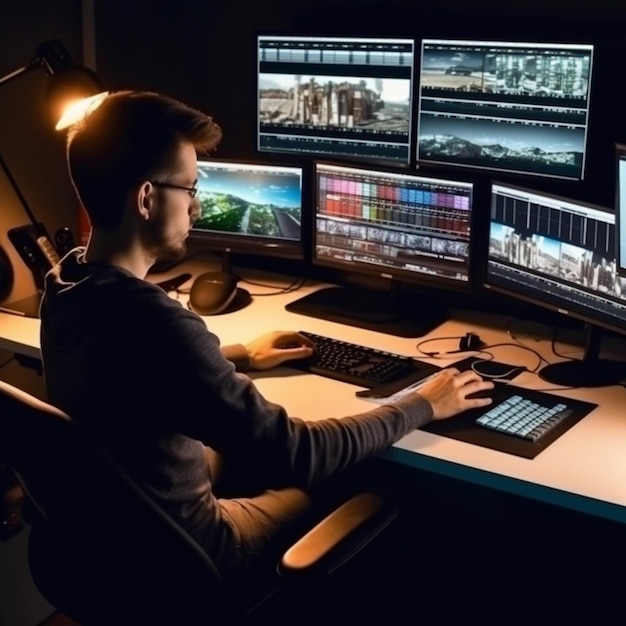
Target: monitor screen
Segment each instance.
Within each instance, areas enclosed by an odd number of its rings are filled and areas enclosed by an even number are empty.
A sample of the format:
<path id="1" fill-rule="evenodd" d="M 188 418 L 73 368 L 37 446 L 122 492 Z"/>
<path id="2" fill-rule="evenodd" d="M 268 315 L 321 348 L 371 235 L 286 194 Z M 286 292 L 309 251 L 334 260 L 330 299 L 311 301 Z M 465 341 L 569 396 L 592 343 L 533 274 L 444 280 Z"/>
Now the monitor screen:
<path id="1" fill-rule="evenodd" d="M 626 144 L 616 144 L 616 199 L 615 203 L 616 223 L 616 252 L 618 271 L 622 274 L 626 275 Z"/>
<path id="2" fill-rule="evenodd" d="M 202 247 L 225 252 L 257 254 L 300 259 L 304 257 L 301 232 L 302 194 L 302 168 L 298 167 L 245 162 L 200 160 L 198 164 L 198 197 L 201 213 L 192 226 L 190 237 Z"/>
<path id="3" fill-rule="evenodd" d="M 473 184 L 468 182 L 420 176 L 411 173 L 320 162 L 316 162 L 314 175 L 315 209 L 313 260 L 315 264 L 341 270 L 345 272 L 380 277 L 396 285 L 408 283 L 466 292 L 470 290 L 471 247 L 470 242 Z M 364 310 L 372 309 L 377 298 L 369 293 Z M 347 307 L 361 305 L 356 300 L 343 303 Z M 402 303 L 389 302 L 389 306 L 402 308 Z M 378 304 L 385 305 L 384 299 L 378 298 Z"/>
<path id="4" fill-rule="evenodd" d="M 442 40 L 427 40 L 422 41 L 419 98 L 417 162 L 442 164 L 577 180 L 584 179 L 593 49 L 593 45 Z"/>
<path id="5" fill-rule="evenodd" d="M 408 166 L 410 156 L 411 110 L 414 46 L 413 40 L 402 39 L 260 36 L 258 40 L 258 151 L 283 152 L 396 163 Z"/>
<path id="6" fill-rule="evenodd" d="M 624 334 L 626 330 L 626 280 L 617 274 L 615 258 L 615 217 L 613 211 L 586 203 L 499 183 L 492 183 L 488 256 L 485 278 L 485 287 L 532 303 L 586 323 L 589 334 L 585 358 L 553 364 L 542 369 L 539 376 L 551 382 L 572 386 L 595 386 L 617 382 L 626 372 L 625 363 L 616 364 L 599 359 L 599 337 L 591 334 L 595 328 L 604 328 Z"/>

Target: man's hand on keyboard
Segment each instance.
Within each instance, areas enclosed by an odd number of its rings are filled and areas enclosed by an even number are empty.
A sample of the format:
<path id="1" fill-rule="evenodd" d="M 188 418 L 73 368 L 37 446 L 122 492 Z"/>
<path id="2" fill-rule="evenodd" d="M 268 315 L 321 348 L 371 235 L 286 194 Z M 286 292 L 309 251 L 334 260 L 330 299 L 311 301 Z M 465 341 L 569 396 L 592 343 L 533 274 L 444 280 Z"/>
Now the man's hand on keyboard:
<path id="1" fill-rule="evenodd" d="M 288 360 L 309 358 L 313 353 L 313 342 L 309 339 L 296 332 L 290 331 L 276 331 L 262 335 L 245 346 L 249 356 L 251 368 L 255 370 L 266 370 L 277 366 Z"/>
<path id="2" fill-rule="evenodd" d="M 454 368 L 446 368 L 416 391 L 429 402 L 433 409 L 433 419 L 437 420 L 448 418 L 471 408 L 487 406 L 493 401 L 490 397 L 470 398 L 466 396 L 482 391 L 493 389 L 494 383 L 490 381 L 486 381 L 473 371 L 469 370 L 462 372 Z"/>

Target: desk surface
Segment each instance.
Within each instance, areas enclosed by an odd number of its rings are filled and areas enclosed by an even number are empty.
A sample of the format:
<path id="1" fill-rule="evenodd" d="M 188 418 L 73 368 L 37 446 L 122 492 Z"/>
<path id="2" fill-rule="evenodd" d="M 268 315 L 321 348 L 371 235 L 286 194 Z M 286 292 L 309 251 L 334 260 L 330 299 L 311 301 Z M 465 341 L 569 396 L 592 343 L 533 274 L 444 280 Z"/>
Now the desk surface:
<path id="1" fill-rule="evenodd" d="M 562 395 L 598 403 L 598 407 L 532 460 L 418 430 L 409 434 L 382 455 L 390 461 L 580 511 L 626 524 L 626 389 L 620 386 L 565 390 L 549 385 L 530 372 L 525 372 L 515 379 L 515 385 L 544 390 L 553 390 Z M 248 341 L 269 330 L 305 330 L 411 356 L 418 356 L 416 344 L 426 338 L 443 338 L 427 347 L 442 351 L 458 348 L 458 338 L 470 331 L 476 332 L 487 344 L 509 343 L 513 341 L 506 328 L 507 320 L 486 314 L 466 315 L 460 311 L 424 338 L 416 339 L 401 338 L 287 312 L 284 305 L 317 287 L 309 285 L 296 292 L 271 295 L 288 284 L 286 277 L 274 277 L 264 279 L 277 288 L 241 283 L 254 297 L 251 305 L 234 313 L 204 318 L 210 329 L 218 334 L 224 344 Z M 358 387 L 282 367 L 268 372 L 254 374 L 256 385 L 267 398 L 286 407 L 290 415 L 312 420 L 349 415 L 372 408 L 372 404 L 355 396 Z M 0 312 L 0 348 L 33 357 L 39 357 L 39 320 Z M 528 351 L 508 345 L 490 349 L 496 360 L 535 369 L 538 358 Z M 538 340 L 522 323 L 515 334 L 519 341 L 544 355 L 550 362 L 558 360 L 552 353 L 549 339 Z M 193 265 L 170 272 L 172 276 L 186 269 L 196 274 L 206 270 L 206 265 Z M 451 365 L 466 353 L 432 361 L 442 366 Z M 573 356 L 582 352 L 580 348 L 560 345 L 561 351 Z M 164 279 L 167 275 L 157 275 L 155 281 Z M 184 305 L 187 296 L 178 295 Z"/>

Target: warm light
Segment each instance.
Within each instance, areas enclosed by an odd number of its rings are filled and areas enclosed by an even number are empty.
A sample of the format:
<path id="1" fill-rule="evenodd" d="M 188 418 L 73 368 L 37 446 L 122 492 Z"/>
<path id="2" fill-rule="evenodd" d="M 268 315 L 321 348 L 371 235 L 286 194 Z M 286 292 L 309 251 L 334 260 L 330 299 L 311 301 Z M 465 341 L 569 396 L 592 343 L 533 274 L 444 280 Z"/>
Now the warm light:
<path id="1" fill-rule="evenodd" d="M 95 95 L 78 100 L 68 104 L 55 127 L 56 130 L 62 130 L 85 118 L 102 103 L 109 93 L 108 90 Z"/>

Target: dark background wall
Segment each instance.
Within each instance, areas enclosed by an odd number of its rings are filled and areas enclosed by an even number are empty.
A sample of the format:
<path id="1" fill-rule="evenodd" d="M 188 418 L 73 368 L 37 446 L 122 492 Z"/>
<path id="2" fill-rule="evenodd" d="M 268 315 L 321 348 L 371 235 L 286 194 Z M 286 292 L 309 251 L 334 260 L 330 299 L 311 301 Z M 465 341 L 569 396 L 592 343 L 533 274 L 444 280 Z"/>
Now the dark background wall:
<path id="1" fill-rule="evenodd" d="M 622 94 L 626 93 L 626 39 L 623 34 L 626 23 L 626 9 L 609 0 L 564 3 L 552 0 L 462 2 L 458 0 L 389 0 L 383 1 L 319 0 L 315 2 L 215 0 L 173 2 L 169 0 L 135 1 L 125 8 L 123 0 L 96 0 L 97 57 L 99 71 L 113 86 L 149 88 L 170 92 L 211 113 L 224 127 L 225 137 L 217 155 L 224 157 L 260 157 L 256 150 L 256 35 L 261 34 L 364 35 L 408 37 L 418 40 L 428 37 L 475 38 L 594 43 L 596 47 L 593 74 L 587 181 L 571 183 L 551 182 L 548 186 L 555 192 L 613 207 L 613 143 L 626 139 L 626 125 L 623 120 Z M 535 181 L 524 177 L 526 183 Z"/>
<path id="2" fill-rule="evenodd" d="M 0 76 L 26 63 L 39 43 L 54 36 L 62 39 L 71 55 L 81 61 L 84 48 L 95 51 L 96 69 L 110 89 L 146 89 L 165 92 L 211 113 L 224 128 L 225 138 L 216 155 L 221 158 L 248 158 L 295 162 L 297 157 L 259 155 L 256 150 L 256 35 L 263 34 L 359 35 L 407 37 L 417 40 L 427 37 L 482 38 L 594 43 L 596 47 L 592 84 L 592 100 L 586 180 L 564 182 L 527 177 L 511 181 L 612 207 L 615 193 L 614 142 L 626 141 L 623 103 L 626 86 L 626 28 L 626 8 L 613 0 L 570 0 L 565 8 L 561 0 L 486 0 L 470 3 L 459 0 L 318 0 L 311 2 L 276 0 L 72 0 L 51 3 L 45 0 L 6 0 L 0 22 Z M 63 138 L 48 128 L 40 98 L 47 79 L 39 72 L 0 89 L 0 148 L 30 203 L 51 232 L 65 224 L 77 229 L 76 204 L 66 174 L 63 159 Z M 0 243 L 11 255 L 18 277 L 13 296 L 32 291 L 32 281 L 6 239 L 6 229 L 27 222 L 4 177 L 0 175 Z M 83 17 L 93 11 L 93 28 L 84 29 L 87 39 L 83 42 Z M 437 173 L 457 175 L 458 171 L 440 168 Z M 487 175 L 475 174 L 479 184 Z"/>
<path id="3" fill-rule="evenodd" d="M 48 81 L 43 71 L 32 71 L 0 87 L 0 151 L 33 212 L 52 232 L 66 224 L 76 227 L 76 202 L 65 169 L 63 136 L 55 132 L 49 121 L 44 103 L 44 96 Z M 53 38 L 61 39 L 70 55 L 78 61 L 83 57 L 81 0 L 64 0 L 60 2 L 48 2 L 44 0 L 9 0 L 3 3 L 0 15 L 0 76 L 4 76 L 28 64 L 39 44 Z M 0 170 L 0 244 L 10 256 L 15 274 L 15 283 L 9 298 L 22 298 L 34 292 L 34 283 L 29 271 L 14 251 L 6 236 L 8 229 L 28 224 L 29 220 L 4 174 Z"/>

